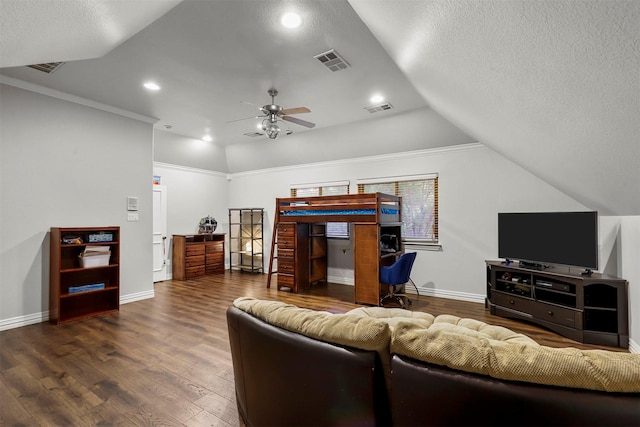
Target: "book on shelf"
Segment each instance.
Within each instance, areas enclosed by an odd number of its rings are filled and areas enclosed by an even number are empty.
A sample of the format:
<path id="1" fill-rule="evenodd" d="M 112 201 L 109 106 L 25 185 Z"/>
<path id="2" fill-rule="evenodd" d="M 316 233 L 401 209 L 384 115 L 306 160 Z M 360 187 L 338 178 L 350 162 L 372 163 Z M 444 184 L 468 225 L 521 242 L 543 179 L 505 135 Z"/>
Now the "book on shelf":
<path id="1" fill-rule="evenodd" d="M 92 284 L 77 286 L 70 286 L 68 292 L 71 293 L 88 292 L 86 291 L 100 290 L 105 288 L 105 284 L 103 283 L 95 283 L 97 284 Z"/>

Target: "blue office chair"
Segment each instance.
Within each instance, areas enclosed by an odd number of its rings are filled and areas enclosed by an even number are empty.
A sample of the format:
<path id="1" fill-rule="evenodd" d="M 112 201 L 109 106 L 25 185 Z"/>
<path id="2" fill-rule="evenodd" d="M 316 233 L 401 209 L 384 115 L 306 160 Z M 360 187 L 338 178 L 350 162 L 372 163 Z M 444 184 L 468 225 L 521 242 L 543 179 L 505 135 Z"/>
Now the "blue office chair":
<path id="1" fill-rule="evenodd" d="M 380 282 L 389 286 L 389 292 L 380 299 L 380 305 L 383 306 L 386 300 L 394 300 L 400 303 L 401 307 L 405 307 L 404 299 L 398 294 L 396 294 L 396 286 L 401 286 L 410 283 L 414 286 L 419 297 L 419 292 L 417 287 L 410 277 L 413 264 L 417 254 L 414 252 L 410 253 L 405 253 L 398 258 L 391 266 L 382 266 L 380 269 Z M 408 299 L 410 305 L 412 301 Z"/>

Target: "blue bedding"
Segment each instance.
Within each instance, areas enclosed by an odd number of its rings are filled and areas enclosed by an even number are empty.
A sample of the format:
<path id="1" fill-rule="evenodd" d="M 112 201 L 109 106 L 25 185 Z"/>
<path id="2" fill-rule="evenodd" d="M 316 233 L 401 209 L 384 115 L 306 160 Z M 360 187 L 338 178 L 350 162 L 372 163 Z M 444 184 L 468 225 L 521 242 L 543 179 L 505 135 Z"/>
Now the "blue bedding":
<path id="1" fill-rule="evenodd" d="M 371 215 L 375 214 L 375 209 L 357 209 L 351 210 L 345 209 L 347 210 L 305 210 L 287 211 L 283 211 L 282 214 L 286 216 L 294 216 L 317 215 Z M 394 215 L 400 212 L 396 209 L 382 208 L 381 210 L 383 214 L 390 214 Z"/>

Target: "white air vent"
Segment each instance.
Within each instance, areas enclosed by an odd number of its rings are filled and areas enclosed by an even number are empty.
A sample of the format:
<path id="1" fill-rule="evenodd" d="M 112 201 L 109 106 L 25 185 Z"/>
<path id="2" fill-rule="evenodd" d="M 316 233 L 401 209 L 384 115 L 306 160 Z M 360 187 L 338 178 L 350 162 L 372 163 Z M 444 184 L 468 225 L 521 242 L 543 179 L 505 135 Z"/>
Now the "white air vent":
<path id="1" fill-rule="evenodd" d="M 56 62 L 52 63 L 48 63 L 40 64 L 28 65 L 28 67 L 44 72 L 49 74 L 54 72 L 55 71 L 61 66 L 65 63 L 63 62 Z"/>
<path id="2" fill-rule="evenodd" d="M 245 136 L 252 137 L 264 136 L 264 134 L 259 132 L 250 132 L 248 133 L 244 133 Z"/>
<path id="3" fill-rule="evenodd" d="M 347 68 L 351 66 L 333 49 L 315 56 L 313 57 L 318 60 L 326 67 L 333 72 L 339 71 Z"/>
<path id="4" fill-rule="evenodd" d="M 374 113 L 392 109 L 393 108 L 391 104 L 389 103 L 385 103 L 380 105 L 374 106 L 365 107 L 365 109 L 371 113 Z"/>

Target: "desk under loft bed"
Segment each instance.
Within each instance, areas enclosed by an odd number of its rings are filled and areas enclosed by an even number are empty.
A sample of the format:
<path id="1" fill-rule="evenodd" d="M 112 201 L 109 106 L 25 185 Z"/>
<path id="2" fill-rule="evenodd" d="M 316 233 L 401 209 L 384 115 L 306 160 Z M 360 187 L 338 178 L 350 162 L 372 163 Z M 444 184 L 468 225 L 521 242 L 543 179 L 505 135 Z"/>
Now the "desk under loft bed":
<path id="1" fill-rule="evenodd" d="M 284 198 L 277 198 L 267 287 L 270 287 L 273 273 L 277 275 L 277 289 L 288 288 L 295 293 L 302 291 L 315 283 L 327 282 L 327 249 L 326 224 L 332 222 L 344 222 L 352 224 L 351 228 L 354 251 L 354 273 L 355 303 L 379 305 L 380 295 L 379 266 L 392 264 L 402 252 L 401 239 L 401 197 L 380 193 L 362 194 Z M 277 260 L 277 271 L 273 269 L 274 260 Z"/>

